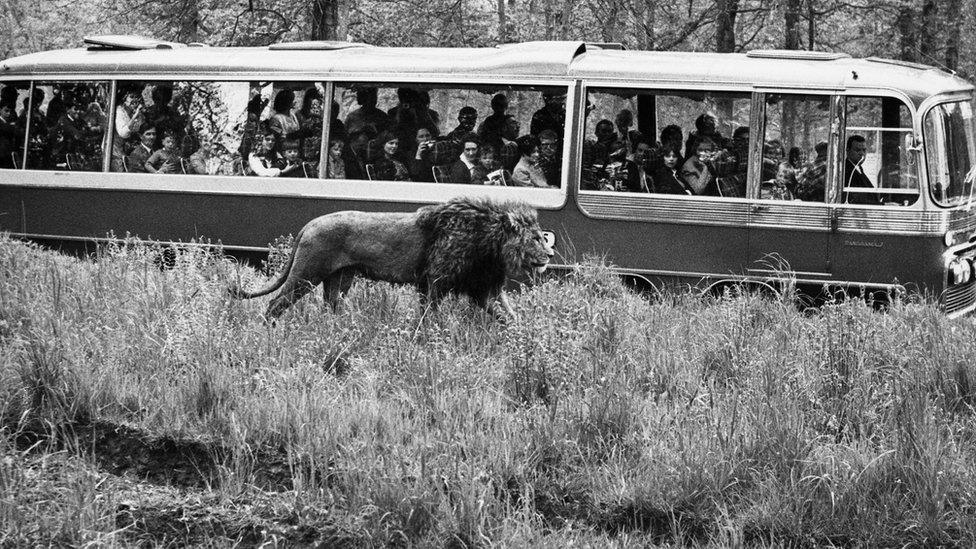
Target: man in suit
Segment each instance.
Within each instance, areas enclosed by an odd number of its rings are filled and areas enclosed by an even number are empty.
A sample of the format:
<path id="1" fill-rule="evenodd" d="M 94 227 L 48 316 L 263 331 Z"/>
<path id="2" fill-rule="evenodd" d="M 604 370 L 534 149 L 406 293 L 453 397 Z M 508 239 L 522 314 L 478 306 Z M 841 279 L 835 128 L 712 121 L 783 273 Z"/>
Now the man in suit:
<path id="1" fill-rule="evenodd" d="M 862 164 L 866 155 L 866 141 L 863 136 L 855 134 L 849 137 L 847 141 L 844 180 L 844 187 L 874 189 L 874 185 L 863 171 Z M 845 191 L 845 202 L 851 204 L 879 205 L 881 196 L 876 193 L 863 193 L 857 192 L 851 193 Z"/>

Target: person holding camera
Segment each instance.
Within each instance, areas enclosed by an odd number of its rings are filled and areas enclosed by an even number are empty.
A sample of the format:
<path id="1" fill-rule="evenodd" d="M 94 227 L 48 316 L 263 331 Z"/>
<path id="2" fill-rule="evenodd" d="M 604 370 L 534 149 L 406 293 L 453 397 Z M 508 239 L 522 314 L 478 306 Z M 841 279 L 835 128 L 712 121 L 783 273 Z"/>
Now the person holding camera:
<path id="1" fill-rule="evenodd" d="M 715 142 L 710 136 L 699 136 L 694 148 L 694 152 L 685 162 L 681 169 L 682 178 L 688 187 L 695 195 L 714 196 L 719 195 L 715 182 L 715 170 L 713 163 L 717 154 L 717 147 Z"/>
<path id="2" fill-rule="evenodd" d="M 416 150 L 413 157 L 410 159 L 408 168 L 411 180 L 421 182 L 434 182 L 433 171 L 433 151 L 435 143 L 432 133 L 429 128 L 423 126 L 417 129 L 415 137 L 416 145 Z"/>
<path id="3" fill-rule="evenodd" d="M 142 98 L 138 89 L 132 88 L 119 93 L 119 105 L 116 109 L 115 128 L 112 151 L 111 168 L 113 172 L 125 172 L 123 160 L 137 145 L 136 138 L 139 134 L 139 130 L 144 122 Z"/>

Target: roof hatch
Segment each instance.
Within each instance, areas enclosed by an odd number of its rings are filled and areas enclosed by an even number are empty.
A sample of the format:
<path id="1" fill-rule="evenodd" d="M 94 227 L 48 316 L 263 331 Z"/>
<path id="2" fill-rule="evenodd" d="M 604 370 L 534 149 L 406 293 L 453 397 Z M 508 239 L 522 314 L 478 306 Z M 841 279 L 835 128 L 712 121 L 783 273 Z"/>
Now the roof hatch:
<path id="1" fill-rule="evenodd" d="M 184 44 L 159 40 L 136 35 L 101 35 L 99 36 L 84 37 L 84 42 L 90 50 L 136 50 L 159 49 L 172 49 L 185 47 Z"/>
<path id="2" fill-rule="evenodd" d="M 746 56 L 752 58 L 782 59 L 793 60 L 830 61 L 848 58 L 852 57 L 847 53 L 797 50 L 765 49 L 747 51 Z"/>

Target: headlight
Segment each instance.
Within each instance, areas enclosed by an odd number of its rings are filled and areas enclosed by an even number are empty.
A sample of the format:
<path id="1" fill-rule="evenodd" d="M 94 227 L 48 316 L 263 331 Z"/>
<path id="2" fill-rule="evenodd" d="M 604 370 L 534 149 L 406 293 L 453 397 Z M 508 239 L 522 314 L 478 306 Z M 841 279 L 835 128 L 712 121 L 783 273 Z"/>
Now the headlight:
<path id="1" fill-rule="evenodd" d="M 969 282 L 972 278 L 972 272 L 973 266 L 969 259 L 964 257 L 960 257 L 952 260 L 949 264 L 949 272 L 951 280 L 955 284 L 963 284 Z"/>

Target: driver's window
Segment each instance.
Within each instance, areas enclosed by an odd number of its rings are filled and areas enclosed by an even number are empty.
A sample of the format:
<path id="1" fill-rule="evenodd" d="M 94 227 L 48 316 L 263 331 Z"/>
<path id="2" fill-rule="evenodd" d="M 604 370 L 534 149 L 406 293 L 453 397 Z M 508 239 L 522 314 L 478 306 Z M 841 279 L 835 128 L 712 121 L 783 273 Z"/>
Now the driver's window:
<path id="1" fill-rule="evenodd" d="M 917 160 L 912 149 L 914 139 L 909 109 L 898 99 L 886 97 L 847 97 L 846 102 L 846 139 L 843 146 L 844 167 L 842 185 L 842 201 L 851 204 L 895 206 L 907 206 L 913 204 L 918 198 Z"/>

